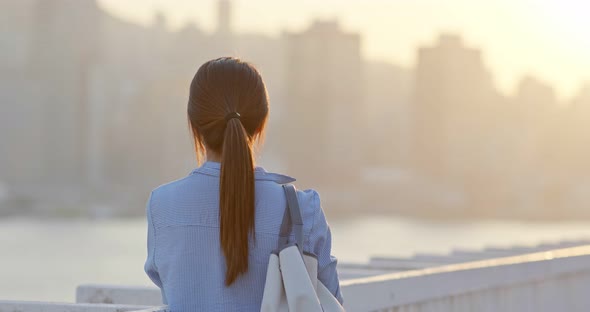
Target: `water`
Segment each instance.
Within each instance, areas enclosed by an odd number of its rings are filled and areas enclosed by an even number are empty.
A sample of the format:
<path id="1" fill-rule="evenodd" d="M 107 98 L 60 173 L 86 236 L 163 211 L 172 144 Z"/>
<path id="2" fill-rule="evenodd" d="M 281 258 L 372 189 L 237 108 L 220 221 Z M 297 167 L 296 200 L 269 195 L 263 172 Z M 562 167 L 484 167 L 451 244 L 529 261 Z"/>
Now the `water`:
<path id="1" fill-rule="evenodd" d="M 124 220 L 94 221 L 8 219 L 0 221 L 0 299 L 56 301 L 75 301 L 75 286 L 84 283 L 101 283 L 135 285 L 151 285 L 143 270 L 146 251 L 145 241 L 146 227 L 144 219 Z M 416 252 L 443 253 L 455 248 L 481 248 L 488 246 L 530 245 L 542 242 L 569 239 L 590 238 L 590 222 L 548 223 L 489 222 L 481 221 L 450 222 L 428 221 L 395 217 L 374 216 L 374 217 L 330 219 L 334 241 L 334 253 L 344 262 L 361 262 L 373 255 L 408 256 Z"/>

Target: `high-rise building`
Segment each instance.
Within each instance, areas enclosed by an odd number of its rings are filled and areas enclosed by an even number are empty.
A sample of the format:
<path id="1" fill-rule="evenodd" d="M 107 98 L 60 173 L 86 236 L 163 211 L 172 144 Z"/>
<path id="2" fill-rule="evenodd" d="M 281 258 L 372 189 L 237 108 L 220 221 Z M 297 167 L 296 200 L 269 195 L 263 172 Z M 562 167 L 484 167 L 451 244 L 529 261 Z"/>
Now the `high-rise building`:
<path id="1" fill-rule="evenodd" d="M 32 35 L 34 27 L 34 7 L 36 1 L 29 0 L 21 1 L 5 1 L 1 3 L 0 18 L 0 76 L 0 181 L 10 186 L 23 183 L 28 184 L 38 182 L 38 174 L 43 168 L 40 159 L 43 154 L 41 147 L 42 141 L 40 137 L 43 132 L 40 126 L 43 117 L 39 112 L 42 107 L 40 101 L 43 97 L 38 96 L 39 91 L 35 84 L 31 84 L 31 74 L 27 68 L 31 53 Z"/>
<path id="2" fill-rule="evenodd" d="M 363 158 L 368 166 L 379 167 L 403 167 L 407 166 L 410 151 L 408 147 L 410 138 L 408 134 L 411 119 L 409 113 L 410 95 L 413 89 L 413 70 L 384 62 L 364 61 L 365 90 L 364 94 L 365 102 L 364 108 L 367 113 L 366 129 L 369 134 L 365 140 L 372 147 L 367 149 Z"/>
<path id="3" fill-rule="evenodd" d="M 336 20 L 315 22 L 304 32 L 286 34 L 287 90 L 284 109 L 281 144 L 287 171 L 297 175 L 303 182 L 328 183 L 338 185 L 340 181 L 356 181 L 358 167 L 363 146 L 363 92 L 362 62 L 360 52 L 360 35 L 343 31 Z"/>
<path id="4" fill-rule="evenodd" d="M 504 119 L 507 112 L 505 102 L 496 92 L 489 73 L 483 63 L 480 51 L 466 46 L 458 35 L 443 34 L 434 46 L 419 48 L 415 73 L 415 86 L 411 108 L 412 120 L 412 166 L 420 185 L 421 194 L 418 199 L 427 210 L 433 207 L 442 207 L 459 215 L 473 214 L 475 208 L 480 215 L 493 215 L 498 207 L 506 206 L 506 193 L 504 171 L 504 165 L 509 158 L 510 136 L 505 127 Z"/>
<path id="5" fill-rule="evenodd" d="M 44 165 L 44 180 L 50 180 L 56 184 L 84 184 L 87 179 L 88 137 L 90 120 L 88 95 L 90 78 L 94 67 L 100 56 L 100 21 L 101 13 L 95 1 L 56 0 L 54 1 L 37 1 L 35 12 L 35 25 L 31 50 L 30 69 L 40 89 L 41 102 L 43 106 L 42 134 L 43 155 L 40 160 Z"/>
<path id="6" fill-rule="evenodd" d="M 465 46 L 460 37 L 448 34 L 440 36 L 438 43 L 432 47 L 423 47 L 419 49 L 415 75 L 415 88 L 412 108 L 414 145 L 413 152 L 415 169 L 423 175 L 435 178 L 448 179 L 462 172 L 470 170 L 469 158 L 479 153 L 479 140 L 483 139 L 482 132 L 486 130 L 485 123 L 492 109 L 494 91 L 489 74 L 483 64 L 480 51 Z"/>

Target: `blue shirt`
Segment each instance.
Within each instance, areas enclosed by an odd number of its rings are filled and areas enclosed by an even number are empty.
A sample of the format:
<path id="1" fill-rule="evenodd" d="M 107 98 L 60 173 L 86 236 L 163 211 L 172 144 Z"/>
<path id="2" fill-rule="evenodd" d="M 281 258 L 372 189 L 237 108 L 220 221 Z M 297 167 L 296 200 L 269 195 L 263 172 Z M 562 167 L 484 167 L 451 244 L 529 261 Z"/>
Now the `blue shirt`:
<path id="1" fill-rule="evenodd" d="M 296 180 L 288 176 L 267 172 L 261 167 L 255 167 L 255 240 L 250 240 L 248 272 L 239 276 L 231 286 L 225 286 L 225 262 L 219 239 L 219 189 L 220 163 L 208 161 L 184 178 L 161 186 L 152 191 L 146 207 L 148 226 L 147 248 L 148 253 L 144 268 L 151 280 L 161 289 L 163 301 L 172 312 L 211 311 L 259 311 L 264 287 L 269 256 L 277 246 L 279 230 L 286 204 L 286 198 L 281 184 L 290 183 Z M 318 259 L 318 279 L 342 302 L 336 265 L 338 260 L 331 255 L 331 232 L 321 207 L 318 193 L 313 190 L 297 191 L 304 223 L 304 251 L 315 254 Z"/>

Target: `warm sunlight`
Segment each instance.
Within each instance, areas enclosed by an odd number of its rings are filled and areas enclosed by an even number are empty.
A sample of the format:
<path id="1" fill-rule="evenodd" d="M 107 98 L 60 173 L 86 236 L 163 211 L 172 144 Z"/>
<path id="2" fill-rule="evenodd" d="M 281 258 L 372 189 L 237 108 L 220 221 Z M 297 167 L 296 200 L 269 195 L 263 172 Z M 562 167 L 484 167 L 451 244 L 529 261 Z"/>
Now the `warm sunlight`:
<path id="1" fill-rule="evenodd" d="M 590 0 L 0 0 L 0 312 L 117 312 L 333 311 L 337 312 L 414 311 L 590 312 L 590 109 Z"/>
<path id="2" fill-rule="evenodd" d="M 306 28 L 314 18 L 336 19 L 345 29 L 363 34 L 363 54 L 370 59 L 383 61 L 405 67 L 413 66 L 416 47 L 432 42 L 441 31 L 460 33 L 471 46 L 484 49 L 485 62 L 493 73 L 498 88 L 506 94 L 512 94 L 522 77 L 532 74 L 553 85 L 559 98 L 566 99 L 575 95 L 583 84 L 590 79 L 590 63 L 586 57 L 590 51 L 590 37 L 585 32 L 590 26 L 590 19 L 586 18 L 590 9 L 590 2 L 574 0 L 513 1 L 509 0 L 481 1 L 450 0 L 392 1 L 369 0 L 365 1 L 344 1 L 326 0 L 319 3 L 309 0 L 294 2 L 278 2 L 271 0 L 259 0 L 253 1 L 233 0 L 233 25 L 237 33 L 255 33 L 279 36 L 283 30 L 298 31 Z M 145 25 L 151 24 L 156 11 L 163 12 L 171 29 L 180 29 L 189 22 L 208 32 L 214 31 L 216 22 L 215 0 L 186 1 L 182 0 L 99 0 L 101 6 L 116 15 L 128 20 Z"/>
<path id="3" fill-rule="evenodd" d="M 544 21 L 548 32 L 557 36 L 558 42 L 569 45 L 573 42 L 581 49 L 583 49 L 582 53 L 590 53 L 590 35 L 587 33 L 590 28 L 590 2 L 578 0 L 567 0 L 563 1 L 547 0 L 539 3 L 544 12 Z"/>

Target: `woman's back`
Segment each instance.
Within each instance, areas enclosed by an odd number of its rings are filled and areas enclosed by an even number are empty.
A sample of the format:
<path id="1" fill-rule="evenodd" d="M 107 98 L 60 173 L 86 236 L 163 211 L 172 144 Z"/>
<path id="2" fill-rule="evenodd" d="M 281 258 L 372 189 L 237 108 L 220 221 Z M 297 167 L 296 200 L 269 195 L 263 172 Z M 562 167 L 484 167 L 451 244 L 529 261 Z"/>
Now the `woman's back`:
<path id="1" fill-rule="evenodd" d="M 255 214 L 254 237 L 250 237 L 248 256 L 248 270 L 227 287 L 225 282 L 226 264 L 220 241 L 219 196 L 220 163 L 208 161 L 185 178 L 159 187 L 153 191 L 147 204 L 148 227 L 148 257 L 144 267 L 152 281 L 161 288 L 164 302 L 169 305 L 171 311 L 258 311 L 260 307 L 270 252 L 276 250 L 279 230 L 286 204 L 285 196 L 281 184 L 293 182 L 292 177 L 266 172 L 262 167 L 256 167 L 254 172 L 255 184 Z M 330 255 L 331 245 L 330 231 L 321 207 L 318 194 L 312 190 L 298 192 L 304 226 L 304 251 L 317 255 L 319 264 L 319 280 L 341 301 L 335 258 Z"/>

